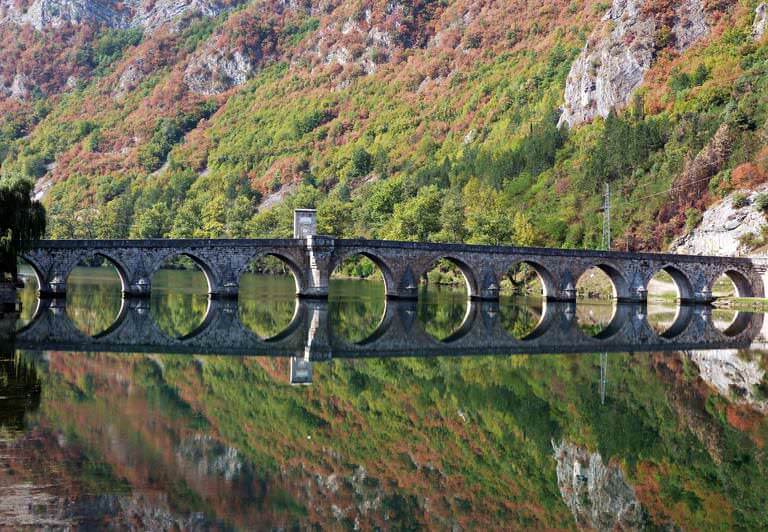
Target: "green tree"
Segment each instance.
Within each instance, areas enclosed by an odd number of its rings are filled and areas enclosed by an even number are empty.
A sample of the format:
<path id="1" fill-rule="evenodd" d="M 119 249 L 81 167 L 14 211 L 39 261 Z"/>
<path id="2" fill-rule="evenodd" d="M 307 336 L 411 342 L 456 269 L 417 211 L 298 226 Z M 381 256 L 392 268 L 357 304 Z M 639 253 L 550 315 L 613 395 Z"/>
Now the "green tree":
<path id="1" fill-rule="evenodd" d="M 32 182 L 21 179 L 2 179 L 0 183 L 0 253 L 1 271 L 4 277 L 15 277 L 17 270 L 17 255 L 25 249 L 29 242 L 40 238 L 45 234 L 46 224 L 45 210 L 39 202 L 32 200 L 31 195 L 33 188 Z"/>
<path id="2" fill-rule="evenodd" d="M 440 212 L 441 222 L 441 230 L 437 237 L 438 240 L 448 242 L 463 242 L 467 235 L 463 201 L 460 192 L 452 191 L 445 195 Z"/>
<path id="3" fill-rule="evenodd" d="M 512 231 L 515 244 L 521 246 L 530 246 L 534 244 L 536 240 L 536 233 L 533 226 L 529 221 L 525 214 L 521 211 L 517 211 L 514 216 L 512 223 Z"/>
<path id="4" fill-rule="evenodd" d="M 416 196 L 396 206 L 392 218 L 382 231 L 384 238 L 395 240 L 418 241 L 429 241 L 440 229 L 441 194 L 435 185 L 421 188 Z"/>
<path id="5" fill-rule="evenodd" d="M 164 236 L 170 223 L 166 205 L 158 202 L 149 209 L 144 211 L 137 216 L 130 230 L 130 236 L 133 238 L 160 238 Z"/>

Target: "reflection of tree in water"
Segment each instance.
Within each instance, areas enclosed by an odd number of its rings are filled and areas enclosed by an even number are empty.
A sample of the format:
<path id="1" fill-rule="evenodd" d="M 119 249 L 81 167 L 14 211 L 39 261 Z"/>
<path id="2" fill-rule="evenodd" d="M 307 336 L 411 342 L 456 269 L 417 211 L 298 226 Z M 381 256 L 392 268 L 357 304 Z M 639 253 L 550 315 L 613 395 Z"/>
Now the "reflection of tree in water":
<path id="1" fill-rule="evenodd" d="M 111 326 L 118 317 L 122 303 L 121 284 L 116 272 L 113 268 L 76 268 L 68 278 L 66 309 L 67 314 L 74 324 L 83 332 L 91 336 L 102 332 Z"/>
<path id="2" fill-rule="evenodd" d="M 173 337 L 180 337 L 188 334 L 195 330 L 204 320 L 208 306 L 208 296 L 201 294 L 161 292 L 151 294 L 150 307 L 151 315 L 160 329 L 165 333 Z"/>
<path id="3" fill-rule="evenodd" d="M 20 431 L 25 429 L 24 418 L 27 413 L 36 411 L 40 407 L 41 391 L 41 384 L 34 365 L 14 355 L 12 346 L 5 346 L 0 355 L 0 427 L 6 430 Z"/>
<path id="4" fill-rule="evenodd" d="M 446 289 L 431 289 L 421 290 L 418 306 L 418 317 L 426 332 L 435 338 L 443 340 L 459 329 L 466 315 L 468 303 L 465 291 Z"/>
<path id="5" fill-rule="evenodd" d="M 250 329 L 262 339 L 274 337 L 289 326 L 294 314 L 296 306 L 295 298 L 281 299 L 248 297 L 248 298 L 241 297 L 238 302 L 240 319 L 243 325 Z"/>
<path id="6" fill-rule="evenodd" d="M 541 319 L 543 311 L 543 300 L 538 299 L 518 298 L 505 299 L 500 302 L 500 317 L 502 327 L 515 338 L 522 339 L 531 334 L 537 327 Z"/>

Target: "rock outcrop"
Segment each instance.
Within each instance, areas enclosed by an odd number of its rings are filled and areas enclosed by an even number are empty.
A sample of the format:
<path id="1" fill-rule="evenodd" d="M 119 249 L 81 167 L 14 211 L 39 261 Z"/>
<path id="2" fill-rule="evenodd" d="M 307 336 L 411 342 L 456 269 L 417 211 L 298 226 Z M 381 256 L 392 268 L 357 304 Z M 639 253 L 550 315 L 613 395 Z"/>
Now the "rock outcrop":
<path id="1" fill-rule="evenodd" d="M 559 490 L 564 501 L 572 512 L 580 528 L 602 531 L 631 530 L 642 530 L 647 522 L 646 515 L 632 488 L 626 481 L 620 467 L 614 464 L 605 465 L 599 453 L 590 453 L 584 448 L 563 440 L 560 444 L 553 444 L 557 466 L 556 471 Z"/>
<path id="2" fill-rule="evenodd" d="M 672 45 L 678 52 L 682 52 L 708 33 L 709 28 L 702 0 L 687 0 L 675 6 L 671 27 L 659 21 L 653 12 L 644 9 L 645 3 L 641 0 L 614 0 L 612 6 L 603 18 L 603 23 L 590 37 L 583 51 L 573 64 L 566 82 L 564 108 L 560 120 L 560 125 L 566 124 L 570 127 L 589 121 L 598 116 L 605 117 L 612 109 L 626 105 L 634 92 L 641 84 L 645 74 L 652 64 L 659 49 Z"/>
<path id="3" fill-rule="evenodd" d="M 755 18 L 753 24 L 752 37 L 756 42 L 762 39 L 768 27 L 768 4 L 762 3 L 755 9 Z"/>
<path id="4" fill-rule="evenodd" d="M 252 76 L 263 57 L 262 49 L 258 48 L 245 51 L 237 50 L 232 51 L 218 49 L 213 46 L 207 45 L 202 53 L 188 64 L 184 76 L 184 82 L 192 92 L 207 96 L 219 94 L 244 83 Z"/>
<path id="5" fill-rule="evenodd" d="M 178 22 L 184 18 L 195 15 L 213 17 L 233 6 L 233 2 L 222 0 L 159 0 L 152 2 L 137 0 L 118 1 L 114 0 L 36 0 L 30 5 L 26 7 L 14 0 L 0 0 L 0 23 L 28 24 L 39 30 L 59 27 L 65 24 L 90 24 L 119 29 L 139 27 L 149 32 L 153 32 L 163 26 Z"/>
<path id="6" fill-rule="evenodd" d="M 671 247 L 673 252 L 698 255 L 712 255 L 733 256 L 744 255 L 749 251 L 742 241 L 748 235 L 760 235 L 766 223 L 765 215 L 754 206 L 754 200 L 758 194 L 766 192 L 766 186 L 747 194 L 747 200 L 743 206 L 735 206 L 733 199 L 735 194 L 744 192 L 738 192 L 730 195 L 704 212 L 702 222 L 688 234 L 678 239 Z"/>
<path id="7" fill-rule="evenodd" d="M 163 26 L 173 23 L 177 23 L 185 17 L 197 16 L 214 17 L 228 9 L 233 4 L 224 1 L 210 0 L 159 0 L 153 3 L 142 3 L 131 22 L 131 26 L 143 28 L 147 31 L 152 32 Z"/>
<path id="8" fill-rule="evenodd" d="M 765 378 L 765 370 L 760 366 L 759 358 L 753 360 L 742 358 L 737 350 L 720 350 L 716 351 L 695 351 L 690 353 L 691 360 L 698 366 L 701 378 L 716 390 L 722 396 L 727 398 L 736 404 L 747 406 L 763 414 L 768 414 L 768 401 L 757 392 L 757 388 L 762 384 Z"/>
<path id="9" fill-rule="evenodd" d="M 77 24 L 91 23 L 98 24 L 113 28 L 123 28 L 129 26 L 133 10 L 139 6 L 136 0 L 120 3 L 113 0 L 36 0 L 26 8 L 20 3 L 13 0 L 0 0 L 0 24 L 10 22 L 18 24 L 28 24 L 39 30 L 46 28 L 57 28 L 66 23 Z"/>

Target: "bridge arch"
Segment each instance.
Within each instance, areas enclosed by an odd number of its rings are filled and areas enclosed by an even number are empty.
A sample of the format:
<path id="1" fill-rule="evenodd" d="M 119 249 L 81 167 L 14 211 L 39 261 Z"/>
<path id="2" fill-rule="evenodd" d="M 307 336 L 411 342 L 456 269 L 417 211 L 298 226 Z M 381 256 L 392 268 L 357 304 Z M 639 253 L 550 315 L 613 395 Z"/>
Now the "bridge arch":
<path id="1" fill-rule="evenodd" d="M 306 280 L 302 269 L 293 258 L 286 254 L 276 251 L 267 251 L 263 250 L 249 256 L 235 275 L 238 286 L 239 287 L 241 283 L 242 277 L 246 272 L 249 266 L 253 263 L 268 257 L 272 257 L 278 259 L 286 266 L 293 276 L 295 287 L 295 291 L 296 295 L 300 295 L 306 285 Z"/>
<path id="2" fill-rule="evenodd" d="M 509 277 L 511 273 L 525 267 L 529 267 L 537 276 L 541 285 L 543 299 L 556 295 L 556 285 L 553 274 L 541 263 L 534 260 L 520 259 L 522 260 L 516 260 L 503 267 L 505 268 L 501 273 L 502 278 L 505 276 Z"/>
<path id="3" fill-rule="evenodd" d="M 612 264 L 605 262 L 598 262 L 588 267 L 578 276 L 577 283 L 590 269 L 595 268 L 607 276 L 611 284 L 612 298 L 617 301 L 622 301 L 631 299 L 629 284 L 625 277 L 618 267 Z"/>
<path id="4" fill-rule="evenodd" d="M 126 294 L 128 290 L 128 283 L 129 277 L 128 270 L 121 260 L 108 252 L 100 250 L 100 251 L 87 252 L 80 255 L 70 264 L 66 272 L 66 282 L 69 283 L 69 277 L 77 266 L 82 263 L 96 258 L 100 258 L 105 260 L 115 268 L 121 285 L 121 293 Z"/>
<path id="5" fill-rule="evenodd" d="M 45 275 L 40 265 L 30 256 L 23 253 L 19 255 L 19 259 L 30 267 L 32 270 L 36 280 L 39 292 L 44 290 Z"/>
<path id="6" fill-rule="evenodd" d="M 161 270 L 168 261 L 177 257 L 185 257 L 191 260 L 200 270 L 205 278 L 208 290 L 208 294 L 214 294 L 218 286 L 218 278 L 213 267 L 203 258 L 191 251 L 178 250 L 174 250 L 156 257 L 148 273 L 150 280 L 157 272 Z"/>
<path id="7" fill-rule="evenodd" d="M 660 272 L 664 272 L 670 276 L 674 282 L 677 293 L 677 299 L 681 302 L 690 302 L 694 300 L 694 292 L 693 285 L 687 275 L 680 269 L 670 264 L 666 264 L 661 267 L 653 274 L 654 276 Z M 649 288 L 646 285 L 646 290 Z"/>
<path id="8" fill-rule="evenodd" d="M 421 279 L 427 274 L 435 268 L 440 261 L 446 261 L 451 263 L 459 270 L 463 277 L 467 293 L 468 299 L 478 298 L 480 294 L 478 287 L 477 276 L 472 267 L 465 261 L 455 255 L 447 254 L 434 257 L 418 272 L 417 279 Z"/>
<path id="9" fill-rule="evenodd" d="M 714 293 L 715 288 L 714 285 L 717 281 L 719 279 L 724 276 L 732 283 L 735 289 L 737 297 L 752 297 L 755 295 L 755 291 L 748 277 L 743 273 L 737 269 L 733 268 L 728 268 L 719 276 L 715 277 L 710 287 L 710 292 Z"/>
<path id="10" fill-rule="evenodd" d="M 331 265 L 330 270 L 331 276 L 339 266 L 348 260 L 359 256 L 369 259 L 378 269 L 381 273 L 383 279 L 386 296 L 398 295 L 397 284 L 391 268 L 384 258 L 377 254 L 368 250 L 362 249 L 354 249 L 338 254 Z"/>

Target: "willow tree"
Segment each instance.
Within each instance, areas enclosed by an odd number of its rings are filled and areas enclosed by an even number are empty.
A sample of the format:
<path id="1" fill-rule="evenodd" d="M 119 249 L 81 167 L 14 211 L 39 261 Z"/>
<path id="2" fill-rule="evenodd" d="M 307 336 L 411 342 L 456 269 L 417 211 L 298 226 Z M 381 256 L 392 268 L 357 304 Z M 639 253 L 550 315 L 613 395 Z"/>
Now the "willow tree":
<path id="1" fill-rule="evenodd" d="M 44 235 L 46 226 L 45 210 L 39 202 L 32 199 L 31 195 L 33 186 L 29 181 L 21 179 L 1 179 L 0 184 L 0 271 L 2 278 L 15 277 L 17 272 L 17 256 L 29 242 L 40 238 Z"/>

